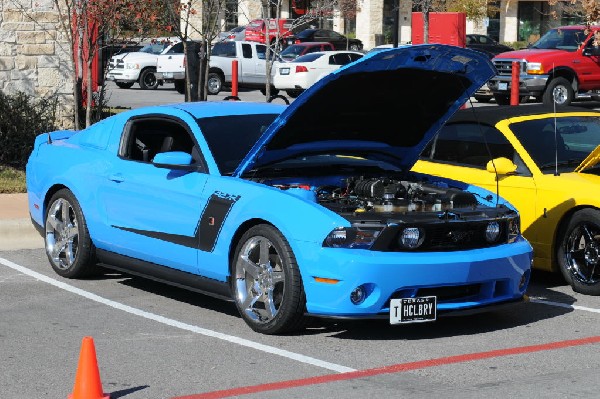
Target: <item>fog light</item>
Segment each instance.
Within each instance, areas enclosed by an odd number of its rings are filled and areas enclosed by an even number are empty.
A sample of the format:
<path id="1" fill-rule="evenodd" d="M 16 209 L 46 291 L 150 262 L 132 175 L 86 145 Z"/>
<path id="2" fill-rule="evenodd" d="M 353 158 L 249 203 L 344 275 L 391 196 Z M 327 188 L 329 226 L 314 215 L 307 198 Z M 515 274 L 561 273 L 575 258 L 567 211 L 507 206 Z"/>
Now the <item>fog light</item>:
<path id="1" fill-rule="evenodd" d="M 399 242 L 403 247 L 410 249 L 414 249 L 418 247 L 423 243 L 424 239 L 424 232 L 422 229 L 414 227 L 408 227 L 410 228 L 405 228 L 402 232 L 400 237 Z"/>
<path id="2" fill-rule="evenodd" d="M 488 223 L 485 234 L 486 240 L 490 243 L 496 242 L 498 239 L 500 235 L 500 226 L 498 222 L 493 221 L 493 222 Z"/>
<path id="3" fill-rule="evenodd" d="M 361 303 L 365 300 L 366 296 L 366 291 L 364 287 L 362 286 L 358 286 L 351 292 L 350 297 L 351 302 L 355 305 L 357 305 Z"/>

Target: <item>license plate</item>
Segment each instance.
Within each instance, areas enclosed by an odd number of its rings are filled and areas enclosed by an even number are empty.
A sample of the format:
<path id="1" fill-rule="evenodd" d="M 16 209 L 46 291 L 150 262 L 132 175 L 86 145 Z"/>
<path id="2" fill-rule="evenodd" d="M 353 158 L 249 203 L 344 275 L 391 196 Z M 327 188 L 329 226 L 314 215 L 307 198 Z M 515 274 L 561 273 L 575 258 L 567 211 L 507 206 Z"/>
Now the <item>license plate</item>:
<path id="1" fill-rule="evenodd" d="M 167 79 L 173 78 L 173 73 L 166 72 L 168 73 L 163 73 L 163 77 Z"/>
<path id="2" fill-rule="evenodd" d="M 422 322 L 436 321 L 437 312 L 437 298 L 434 296 L 428 296 L 426 297 L 392 299 L 390 302 L 390 324 L 396 324 Z"/>
<path id="3" fill-rule="evenodd" d="M 280 68 L 280 75 L 289 75 L 289 70 L 290 72 L 289 68 Z"/>
<path id="4" fill-rule="evenodd" d="M 498 87 L 499 90 L 508 90 L 508 83 L 504 82 L 499 82 Z"/>

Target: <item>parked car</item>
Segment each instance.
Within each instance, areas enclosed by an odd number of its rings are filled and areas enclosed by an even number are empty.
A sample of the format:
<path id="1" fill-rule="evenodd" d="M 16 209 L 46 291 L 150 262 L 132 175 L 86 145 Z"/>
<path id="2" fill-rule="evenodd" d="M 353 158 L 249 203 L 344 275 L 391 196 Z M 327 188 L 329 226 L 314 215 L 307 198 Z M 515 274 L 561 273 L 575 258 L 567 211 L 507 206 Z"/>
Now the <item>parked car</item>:
<path id="1" fill-rule="evenodd" d="M 158 55 L 171 51 L 172 47 L 181 42 L 176 38 L 160 38 L 153 40 L 138 51 L 116 54 L 111 57 L 108 64 L 107 76 L 107 80 L 114 81 L 119 88 L 126 89 L 130 88 L 137 82 L 141 89 L 156 89 L 161 82 L 156 75 L 156 65 Z"/>
<path id="2" fill-rule="evenodd" d="M 288 63 L 279 63 L 275 65 L 276 70 L 273 79 L 273 86 L 278 90 L 284 90 L 290 97 L 295 98 L 321 78 L 345 65 L 362 58 L 364 54 L 358 52 L 348 51 L 326 51 L 310 53 L 299 57 Z"/>
<path id="3" fill-rule="evenodd" d="M 466 34 L 466 47 L 477 50 L 482 51 L 489 54 L 490 58 L 498 54 L 505 52 L 515 50 L 511 47 L 503 44 L 498 43 L 497 41 L 486 35 L 478 34 Z"/>
<path id="4" fill-rule="evenodd" d="M 288 62 L 293 60 L 303 55 L 310 53 L 322 51 L 333 51 L 334 49 L 333 44 L 326 42 L 305 42 L 291 45 L 286 47 L 279 55 L 281 61 Z"/>
<path id="5" fill-rule="evenodd" d="M 245 30 L 246 26 L 244 24 L 243 26 L 239 26 L 235 27 L 228 31 L 224 32 L 220 32 L 218 38 L 219 41 L 224 41 L 229 40 L 236 41 L 245 40 Z"/>
<path id="6" fill-rule="evenodd" d="M 332 44 L 336 50 L 346 50 L 359 51 L 363 49 L 363 43 L 359 39 L 349 38 L 339 33 L 332 30 L 322 29 L 305 29 L 292 36 L 286 37 L 287 44 L 290 45 L 305 42 L 328 42 Z"/>
<path id="7" fill-rule="evenodd" d="M 408 171 L 437 130 L 494 71 L 486 56 L 467 49 L 431 44 L 373 54 L 328 75 L 290 105 L 231 101 L 183 103 L 140 108 L 122 112 L 80 131 L 61 130 L 37 135 L 26 169 L 29 209 L 34 226 L 43 234 L 48 261 L 58 276 L 78 278 L 99 272 L 98 265 L 151 278 L 234 302 L 243 320 L 258 333 L 277 334 L 301 329 L 307 317 L 384 318 L 392 324 L 433 321 L 442 316 L 492 310 L 496 307 L 522 303 L 530 279 L 531 245 L 519 234 L 519 214 L 507 203 L 487 200 L 489 191 L 439 178 L 424 182 Z M 376 101 L 367 94 L 377 87 Z"/>
<path id="8" fill-rule="evenodd" d="M 480 107 L 458 112 L 441 130 L 426 148 L 413 170 L 434 175 L 448 177 L 492 190 L 496 190 L 517 208 L 521 216 L 521 229 L 534 248 L 534 268 L 547 271 L 560 271 L 576 292 L 600 296 L 600 195 L 600 167 L 597 163 L 600 157 L 600 113 L 576 107 L 559 108 L 555 111 L 550 107 L 532 104 L 525 106 Z"/>

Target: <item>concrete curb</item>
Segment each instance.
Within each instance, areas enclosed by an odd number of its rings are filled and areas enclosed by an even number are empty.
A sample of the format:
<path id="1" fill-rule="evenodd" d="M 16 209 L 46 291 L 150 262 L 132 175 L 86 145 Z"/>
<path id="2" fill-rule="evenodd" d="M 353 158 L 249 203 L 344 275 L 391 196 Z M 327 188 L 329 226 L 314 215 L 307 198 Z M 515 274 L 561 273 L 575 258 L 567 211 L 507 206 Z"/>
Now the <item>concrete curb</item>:
<path id="1" fill-rule="evenodd" d="M 34 227 L 30 219 L 9 219 L 7 220 L 0 220 L 0 250 L 10 250 L 25 249 L 44 248 L 44 241 L 42 237 Z"/>
<path id="2" fill-rule="evenodd" d="M 0 250 L 34 249 L 44 247 L 44 240 L 37 230 L 35 229 L 29 216 L 27 193 L 15 193 L 13 194 L 0 194 Z"/>

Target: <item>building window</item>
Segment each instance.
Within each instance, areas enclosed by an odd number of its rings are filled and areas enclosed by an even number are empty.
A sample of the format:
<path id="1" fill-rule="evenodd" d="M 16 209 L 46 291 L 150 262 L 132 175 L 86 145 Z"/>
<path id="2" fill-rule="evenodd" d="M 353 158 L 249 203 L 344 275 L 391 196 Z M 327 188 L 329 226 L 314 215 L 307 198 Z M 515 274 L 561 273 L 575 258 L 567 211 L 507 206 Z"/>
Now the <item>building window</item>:
<path id="1" fill-rule="evenodd" d="M 556 27 L 583 23 L 584 19 L 580 3 L 572 4 L 569 2 L 559 2 L 553 6 L 549 5 L 547 1 L 520 1 L 518 5 L 518 19 L 519 23 L 518 34 L 518 40 L 532 43 L 549 30 Z"/>

